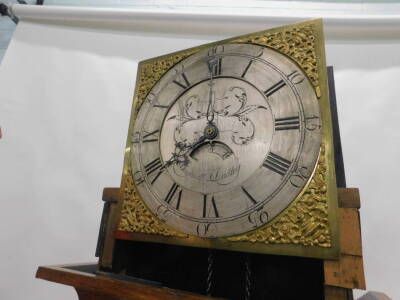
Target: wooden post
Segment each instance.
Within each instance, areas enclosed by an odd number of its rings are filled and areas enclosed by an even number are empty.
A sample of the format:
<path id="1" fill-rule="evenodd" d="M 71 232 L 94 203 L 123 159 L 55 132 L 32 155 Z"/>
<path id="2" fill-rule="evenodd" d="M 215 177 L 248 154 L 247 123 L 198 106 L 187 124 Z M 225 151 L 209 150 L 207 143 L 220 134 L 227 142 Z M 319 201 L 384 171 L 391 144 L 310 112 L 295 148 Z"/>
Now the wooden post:
<path id="1" fill-rule="evenodd" d="M 325 289 L 325 300 L 353 300 L 352 289 L 366 289 L 364 274 L 362 252 L 361 232 L 359 215 L 360 201 L 359 190 L 355 188 L 339 188 L 338 193 L 340 224 L 340 234 L 341 254 L 339 260 L 324 260 Z"/>
<path id="2" fill-rule="evenodd" d="M 122 193 L 120 188 L 103 188 L 103 194 L 102 199 L 104 202 L 104 206 L 102 219 L 101 223 L 96 254 L 99 258 L 99 263 L 102 268 L 107 269 L 111 269 L 112 265 L 113 252 L 115 243 L 115 233 L 117 228 L 119 211 L 122 205 Z"/>

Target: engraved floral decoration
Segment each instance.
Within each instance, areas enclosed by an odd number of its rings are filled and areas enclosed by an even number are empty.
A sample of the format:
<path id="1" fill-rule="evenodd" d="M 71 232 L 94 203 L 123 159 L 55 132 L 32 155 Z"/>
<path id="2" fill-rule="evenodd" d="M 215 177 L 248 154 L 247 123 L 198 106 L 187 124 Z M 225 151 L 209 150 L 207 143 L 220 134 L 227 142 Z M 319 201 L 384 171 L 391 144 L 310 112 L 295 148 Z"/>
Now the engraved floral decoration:
<path id="1" fill-rule="evenodd" d="M 207 102 L 202 99 L 197 95 L 188 95 L 186 99 L 182 99 L 179 103 L 179 113 L 167 118 L 167 122 L 174 120 L 178 122 L 174 132 L 175 150 L 170 159 L 166 162 L 166 166 L 173 165 L 173 169 L 176 175 L 181 176 L 201 177 L 205 178 L 204 174 L 191 170 L 196 164 L 202 164 L 192 157 L 196 150 L 200 148 L 203 142 L 212 141 L 205 137 L 203 128 L 207 128 Z M 215 123 L 212 127 L 221 132 L 230 133 L 231 142 L 238 145 L 247 145 L 254 139 L 255 126 L 248 114 L 258 109 L 267 109 L 266 107 L 258 105 L 247 105 L 247 94 L 244 88 L 235 86 L 231 86 L 221 91 L 221 97 L 215 97 L 215 101 L 213 107 L 213 112 L 216 116 Z M 226 141 L 218 141 L 218 136 L 214 142 L 213 151 L 221 157 L 221 163 L 230 166 L 235 165 L 235 155 L 229 147 Z M 210 178 L 214 181 L 220 181 L 220 184 L 226 184 L 234 180 L 234 176 L 230 176 L 229 181 L 224 178 Z M 222 119 L 224 122 L 217 122 Z M 239 172 L 233 172 L 237 175 Z"/>

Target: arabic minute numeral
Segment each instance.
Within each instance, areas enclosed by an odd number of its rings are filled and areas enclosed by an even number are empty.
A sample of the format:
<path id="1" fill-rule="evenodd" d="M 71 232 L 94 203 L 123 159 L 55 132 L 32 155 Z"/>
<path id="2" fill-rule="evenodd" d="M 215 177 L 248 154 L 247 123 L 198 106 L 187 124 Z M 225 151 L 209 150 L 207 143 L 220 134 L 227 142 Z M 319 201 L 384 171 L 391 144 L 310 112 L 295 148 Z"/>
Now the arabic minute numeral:
<path id="1" fill-rule="evenodd" d="M 171 212 L 168 208 L 163 205 L 159 205 L 156 210 L 155 216 L 156 215 L 162 222 L 166 222 L 167 218 L 167 215 L 171 213 Z"/>
<path id="2" fill-rule="evenodd" d="M 321 128 L 320 119 L 318 116 L 312 115 L 314 116 L 306 117 L 305 118 L 305 126 L 306 130 L 313 131 Z"/>
<path id="3" fill-rule="evenodd" d="M 263 206 L 252 212 L 248 215 L 248 222 L 252 224 L 253 228 L 257 228 L 267 223 L 269 219 L 269 215 L 268 212 L 264 210 L 264 206 Z"/>
<path id="4" fill-rule="evenodd" d="M 303 166 L 295 169 L 295 170 L 291 176 L 289 181 L 294 187 L 299 188 L 303 186 L 304 182 L 308 180 L 308 179 L 311 175 L 308 168 L 309 167 Z"/>
<path id="5" fill-rule="evenodd" d="M 224 45 L 218 45 L 212 48 L 208 51 L 208 56 L 210 57 L 214 57 L 215 55 L 222 54 L 224 51 L 224 47 L 225 49 Z"/>

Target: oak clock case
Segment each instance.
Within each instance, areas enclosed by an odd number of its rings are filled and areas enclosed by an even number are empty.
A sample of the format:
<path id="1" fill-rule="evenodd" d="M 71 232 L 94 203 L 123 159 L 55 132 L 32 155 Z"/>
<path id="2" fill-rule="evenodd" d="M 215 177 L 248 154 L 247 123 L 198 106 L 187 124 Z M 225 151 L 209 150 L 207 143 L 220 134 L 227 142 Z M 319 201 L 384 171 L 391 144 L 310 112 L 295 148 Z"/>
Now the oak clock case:
<path id="1" fill-rule="evenodd" d="M 130 187 L 135 191 L 125 195 L 117 237 L 127 239 L 162 242 L 185 245 L 255 252 L 323 257 L 336 255 L 335 208 L 326 203 L 317 203 L 331 213 L 321 216 L 326 226 L 320 226 L 317 220 L 305 225 L 317 227 L 303 230 L 304 234 L 315 235 L 316 245 L 301 243 L 302 237 L 294 238 L 294 243 L 289 240 L 274 244 L 272 234 L 270 240 L 256 239 L 258 232 L 262 235 L 267 226 L 275 226 L 282 213 L 290 218 L 290 208 L 304 198 L 309 202 L 320 196 L 315 179 L 326 180 L 325 189 L 329 187 L 330 197 L 336 196 L 333 190 L 334 173 L 330 164 L 330 173 L 320 178 L 321 160 L 325 163 L 331 158 L 330 148 L 331 142 L 329 108 L 326 90 L 326 74 L 319 70 L 322 75 L 317 89 L 301 65 L 289 56 L 270 47 L 240 37 L 188 50 L 186 55 L 171 54 L 176 59 L 154 83 L 150 86 L 142 99 L 138 99 L 141 80 L 139 77 L 126 151 L 124 177 L 130 177 Z M 311 214 L 307 215 L 307 206 L 295 208 L 298 218 L 316 217 Z M 141 207 L 127 214 L 126 205 L 130 202 L 129 196 Z M 148 222 L 157 222 L 153 229 L 136 223 L 140 217 Z M 310 185 L 314 185 L 310 196 L 304 196 Z M 319 21 L 302 26 L 318 27 Z M 160 63 L 168 61 L 169 56 L 157 59 Z M 322 52 L 319 58 L 324 65 Z M 321 230 L 329 231 L 321 235 Z M 139 67 L 138 77 L 142 75 Z"/>

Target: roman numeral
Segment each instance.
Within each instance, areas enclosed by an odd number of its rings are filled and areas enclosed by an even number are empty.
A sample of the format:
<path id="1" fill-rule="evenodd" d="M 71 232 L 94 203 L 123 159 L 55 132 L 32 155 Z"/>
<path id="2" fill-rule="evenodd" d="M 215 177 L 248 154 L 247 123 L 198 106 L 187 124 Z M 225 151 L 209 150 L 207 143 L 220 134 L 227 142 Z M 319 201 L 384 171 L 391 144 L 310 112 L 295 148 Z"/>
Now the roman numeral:
<path id="1" fill-rule="evenodd" d="M 241 187 L 242 190 L 248 198 L 253 204 L 257 204 L 257 202 L 249 193 L 244 187 Z"/>
<path id="2" fill-rule="evenodd" d="M 158 137 L 156 138 L 157 135 L 156 135 L 160 130 L 158 129 L 152 132 L 148 133 L 142 137 L 142 142 L 144 143 L 149 142 L 153 142 L 158 141 Z"/>
<path id="3" fill-rule="evenodd" d="M 157 104 L 153 104 L 153 107 L 163 108 L 167 108 L 166 109 L 170 107 L 169 105 L 163 105 Z"/>
<path id="4" fill-rule="evenodd" d="M 265 96 L 269 97 L 282 88 L 287 84 L 282 80 L 281 80 L 275 84 L 268 89 L 264 91 Z"/>
<path id="5" fill-rule="evenodd" d="M 219 216 L 219 214 L 215 201 L 214 196 L 212 196 L 211 201 L 211 208 L 208 209 L 209 206 L 208 201 L 207 195 L 204 195 L 203 198 L 203 218 L 209 217 L 208 216 L 208 210 L 212 210 L 216 218 L 220 217 Z"/>
<path id="6" fill-rule="evenodd" d="M 162 105 L 158 103 L 158 99 L 156 95 L 153 93 L 149 93 L 146 98 L 146 101 L 150 103 L 153 107 L 168 108 L 170 107 L 167 105 Z"/>
<path id="7" fill-rule="evenodd" d="M 250 60 L 244 71 L 241 76 L 243 78 L 244 78 L 248 70 L 252 64 L 253 62 L 253 60 Z"/>
<path id="8" fill-rule="evenodd" d="M 177 193 L 178 197 L 177 195 L 176 209 L 179 210 L 182 194 L 182 189 L 177 185 L 179 184 L 174 183 L 171 187 L 165 199 L 165 203 L 166 201 L 169 205 L 171 202 L 171 201 L 176 193 Z"/>
<path id="9" fill-rule="evenodd" d="M 293 117 L 277 118 L 275 120 L 275 129 L 276 131 L 285 130 L 299 129 L 300 127 L 300 123 L 299 116 L 291 116 Z"/>
<path id="10" fill-rule="evenodd" d="M 153 184 L 165 169 L 165 168 L 162 163 L 160 158 L 157 158 L 155 159 L 146 165 L 145 166 L 145 170 L 148 176 L 153 173 L 153 172 L 158 171 L 158 172 L 151 182 L 151 184 Z"/>
<path id="11" fill-rule="evenodd" d="M 285 159 L 278 155 L 271 152 L 270 152 L 267 157 L 263 163 L 263 167 L 267 168 L 283 176 L 285 175 L 290 167 L 291 163 L 292 162 L 286 159 Z"/>
<path id="12" fill-rule="evenodd" d="M 142 183 L 145 180 L 143 176 L 142 171 L 136 171 L 133 175 L 134 182 L 138 185 Z"/>
<path id="13" fill-rule="evenodd" d="M 217 76 L 221 75 L 222 67 L 222 57 L 218 57 L 213 59 L 208 62 L 209 69 L 213 76 Z"/>
<path id="14" fill-rule="evenodd" d="M 173 80 L 173 83 L 177 84 L 179 86 L 184 89 L 188 88 L 190 85 L 190 83 L 187 78 L 185 74 L 186 73 L 181 73 L 181 75 L 175 80 Z"/>

